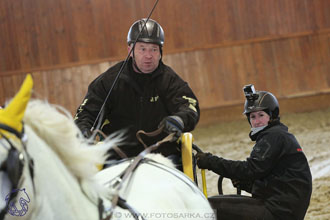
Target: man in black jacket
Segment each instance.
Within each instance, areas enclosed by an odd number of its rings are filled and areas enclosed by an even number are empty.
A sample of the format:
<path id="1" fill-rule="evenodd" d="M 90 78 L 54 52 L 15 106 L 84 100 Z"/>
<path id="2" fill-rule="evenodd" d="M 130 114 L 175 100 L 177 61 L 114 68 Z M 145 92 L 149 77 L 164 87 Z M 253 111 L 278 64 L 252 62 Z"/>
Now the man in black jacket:
<path id="1" fill-rule="evenodd" d="M 301 147 L 294 136 L 288 132 L 288 128 L 280 122 L 279 111 L 279 105 L 275 96 L 268 92 L 262 91 L 255 91 L 253 85 L 249 85 L 244 88 L 246 99 L 244 112 L 251 126 L 250 139 L 256 142 L 250 155 L 245 161 L 234 161 L 215 156 L 209 153 L 197 153 L 197 163 L 199 167 L 208 169 L 224 177 L 230 178 L 235 186 L 252 194 L 252 197 L 239 197 L 235 196 L 229 197 L 220 196 L 209 199 L 217 209 L 219 219 L 264 219 L 268 220 L 273 219 L 304 219 L 305 214 L 309 205 L 312 189 L 312 178 L 308 162 L 303 152 Z"/>
<path id="2" fill-rule="evenodd" d="M 172 158 L 180 159 L 180 150 L 176 141 L 181 135 L 181 133 L 193 130 L 199 119 L 200 112 L 198 102 L 194 94 L 188 84 L 183 80 L 168 66 L 162 62 L 162 49 L 164 42 L 164 33 L 162 27 L 155 21 L 150 18 L 146 24 L 146 19 L 137 20 L 131 27 L 127 35 L 128 51 L 132 50 L 130 58 L 125 66 L 105 105 L 104 116 L 102 119 L 102 131 L 107 135 L 120 131 L 126 132 L 126 138 L 121 148 L 128 157 L 135 156 L 145 148 L 137 141 L 136 134 L 137 130 L 143 130 L 146 132 L 151 132 L 155 130 L 160 126 L 164 126 L 164 131 L 161 135 L 154 138 L 145 138 L 145 142 L 147 146 L 155 143 L 160 140 L 168 134 L 175 133 L 174 137 L 170 143 L 161 145 L 157 151 Z M 89 85 L 87 93 L 84 100 L 78 109 L 75 118 L 76 123 L 86 137 L 90 137 L 91 133 L 91 129 L 111 87 L 116 77 L 124 62 L 120 62 L 115 65 L 99 76 Z M 137 44 L 133 44 L 137 38 Z M 120 158 L 112 155 L 116 159 Z"/>

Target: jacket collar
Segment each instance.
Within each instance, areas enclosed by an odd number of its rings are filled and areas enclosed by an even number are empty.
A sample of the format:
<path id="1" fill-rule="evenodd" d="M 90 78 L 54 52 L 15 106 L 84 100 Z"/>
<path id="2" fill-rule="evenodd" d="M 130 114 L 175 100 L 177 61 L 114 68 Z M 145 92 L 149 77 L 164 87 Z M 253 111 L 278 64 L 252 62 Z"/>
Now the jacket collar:
<path id="1" fill-rule="evenodd" d="M 133 87 L 135 91 L 141 95 L 144 93 L 136 81 L 134 74 L 138 74 L 140 73 L 136 73 L 133 68 L 133 62 L 132 58 L 129 58 L 127 65 L 125 66 L 125 70 L 120 76 L 120 78 L 128 83 Z M 151 73 L 150 72 L 151 78 L 151 80 L 159 76 L 163 73 L 164 67 L 164 65 L 161 60 L 159 64 L 159 65 L 155 71 Z"/>
<path id="2" fill-rule="evenodd" d="M 249 133 L 249 136 L 252 141 L 258 140 L 257 139 L 259 136 L 260 134 L 260 138 L 265 132 L 266 131 L 273 127 L 277 126 L 281 126 L 285 127 L 286 130 L 288 130 L 288 129 L 285 125 L 280 122 L 280 120 L 276 120 L 274 121 L 273 121 L 267 126 L 263 129 L 256 133 L 252 135 L 252 132 Z"/>

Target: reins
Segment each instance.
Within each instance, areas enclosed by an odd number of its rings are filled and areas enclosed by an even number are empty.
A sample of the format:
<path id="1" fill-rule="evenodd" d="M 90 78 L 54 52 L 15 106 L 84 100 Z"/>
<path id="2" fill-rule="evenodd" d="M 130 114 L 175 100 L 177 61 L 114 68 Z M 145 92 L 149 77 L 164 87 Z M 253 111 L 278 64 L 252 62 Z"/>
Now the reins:
<path id="1" fill-rule="evenodd" d="M 112 149 L 122 158 L 128 158 L 128 156 L 117 146 L 113 146 Z M 107 138 L 106 134 L 102 131 L 98 129 L 95 129 L 94 132 L 96 134 L 94 134 L 96 138 L 97 133 L 98 134 L 100 134 L 104 140 L 105 139 Z M 101 143 L 100 141 L 99 143 Z"/>
<path id="2" fill-rule="evenodd" d="M 164 127 L 163 125 L 156 130 L 152 132 L 146 132 L 142 130 L 139 130 L 136 134 L 136 136 L 139 142 L 143 145 L 145 149 L 147 149 L 149 148 L 144 142 L 141 136 L 141 134 L 142 134 L 148 137 L 153 137 L 159 135 L 162 131 Z M 125 152 L 121 150 L 118 146 L 113 146 L 112 148 L 120 157 L 124 159 L 124 158 L 128 158 L 128 157 Z M 170 135 L 166 137 L 162 140 L 156 143 L 155 145 L 159 145 L 158 146 L 165 142 L 169 141 L 173 137 L 174 133 L 173 135 L 170 136 Z M 96 131 L 101 133 L 101 134 L 105 134 L 97 129 Z M 147 152 L 146 154 L 151 152 L 152 151 L 156 149 L 150 149 L 150 152 Z M 103 135 L 103 137 L 107 137 L 104 135 Z"/>
<path id="3" fill-rule="evenodd" d="M 116 194 L 113 197 L 111 201 L 111 209 L 108 214 L 106 218 L 102 220 L 107 220 L 111 219 L 114 210 L 117 205 L 119 206 L 127 209 L 133 214 L 134 218 L 139 219 L 144 219 L 142 215 L 141 215 L 126 203 L 126 201 L 122 199 L 119 195 L 119 192 L 122 187 L 124 183 L 128 178 L 132 176 L 133 173 L 139 165 L 142 162 L 146 155 L 157 149 L 160 145 L 171 140 L 173 138 L 174 134 L 175 133 L 172 133 L 167 136 L 163 139 L 152 145 L 148 147 L 143 141 L 140 135 L 143 134 L 150 137 L 155 136 L 161 133 L 163 129 L 163 126 L 152 132 L 145 132 L 141 130 L 139 130 L 136 134 L 138 140 L 144 145 L 145 149 L 141 152 L 139 154 L 123 172 L 116 178 L 114 183 L 111 184 L 111 187 L 115 189 Z"/>
<path id="4" fill-rule="evenodd" d="M 139 142 L 143 145 L 146 150 L 148 147 L 144 142 L 141 137 L 141 133 L 142 134 L 148 137 L 153 137 L 158 135 L 163 131 L 164 125 L 161 125 L 157 130 L 150 132 L 146 132 L 142 130 L 139 130 L 136 134 L 136 136 Z M 157 145 L 161 145 L 162 143 L 170 141 L 173 138 L 174 134 L 175 133 L 173 133 L 169 135 L 162 140 L 151 146 Z"/>

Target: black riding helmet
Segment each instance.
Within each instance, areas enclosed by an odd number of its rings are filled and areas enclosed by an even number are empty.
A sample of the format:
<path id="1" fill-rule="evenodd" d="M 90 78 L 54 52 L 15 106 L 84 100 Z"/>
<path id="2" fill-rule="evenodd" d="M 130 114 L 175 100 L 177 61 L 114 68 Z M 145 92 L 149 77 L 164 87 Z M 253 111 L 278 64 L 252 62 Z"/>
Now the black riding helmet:
<path id="1" fill-rule="evenodd" d="M 243 115 L 244 113 L 247 117 L 247 118 L 250 123 L 249 116 L 251 112 L 261 111 L 265 111 L 270 117 L 270 121 L 278 120 L 279 118 L 279 104 L 276 98 L 272 93 L 265 91 L 257 91 L 255 90 L 253 85 L 249 84 L 251 85 L 244 86 L 243 90 L 246 98 Z"/>
<path id="2" fill-rule="evenodd" d="M 129 45 L 135 41 L 141 30 L 141 33 L 137 41 L 137 42 L 152 43 L 156 44 L 160 46 L 160 48 L 163 46 L 164 42 L 164 32 L 161 26 L 155 21 L 151 19 L 150 18 L 145 26 L 145 24 L 147 20 L 146 17 L 135 22 L 130 28 L 128 33 L 127 40 L 128 45 Z"/>
<path id="3" fill-rule="evenodd" d="M 133 23 L 133 24 L 130 28 L 127 37 L 127 42 L 129 46 L 131 44 L 135 42 L 153 43 L 159 45 L 160 53 L 162 59 L 162 47 L 164 43 L 164 32 L 161 26 L 155 21 L 151 19 L 150 18 L 146 24 L 147 19 L 143 18 Z M 133 64 L 137 70 L 141 72 L 137 65 L 136 66 L 135 60 L 134 47 L 133 49 Z"/>

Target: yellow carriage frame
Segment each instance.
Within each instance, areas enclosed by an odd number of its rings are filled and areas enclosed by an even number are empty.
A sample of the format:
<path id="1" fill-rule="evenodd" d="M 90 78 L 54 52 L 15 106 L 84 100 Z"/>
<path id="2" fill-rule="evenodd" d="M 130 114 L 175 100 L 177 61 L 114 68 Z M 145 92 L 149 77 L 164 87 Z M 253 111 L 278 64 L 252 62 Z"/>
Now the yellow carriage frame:
<path id="1" fill-rule="evenodd" d="M 193 181 L 195 181 L 194 175 L 193 162 L 193 135 L 189 132 L 185 132 L 187 133 L 183 133 L 181 137 L 181 146 L 182 160 L 183 170 L 186 175 Z M 206 198 L 207 198 L 207 188 L 206 183 L 205 170 L 201 168 L 202 184 L 203 192 Z"/>

